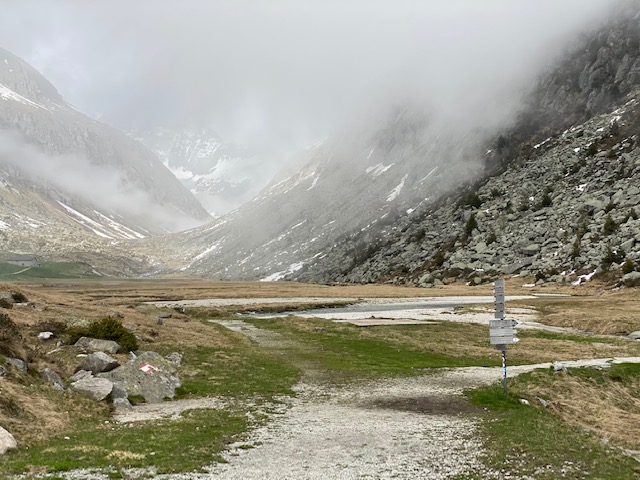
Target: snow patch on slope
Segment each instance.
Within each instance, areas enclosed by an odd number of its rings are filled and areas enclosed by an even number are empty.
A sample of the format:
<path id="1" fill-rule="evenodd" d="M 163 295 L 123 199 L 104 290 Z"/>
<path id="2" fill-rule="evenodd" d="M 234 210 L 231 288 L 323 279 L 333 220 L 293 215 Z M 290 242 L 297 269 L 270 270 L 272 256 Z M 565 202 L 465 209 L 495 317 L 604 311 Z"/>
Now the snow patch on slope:
<path id="1" fill-rule="evenodd" d="M 406 181 L 408 177 L 407 173 L 402 179 L 399 185 L 396 186 L 390 193 L 387 198 L 387 202 L 390 202 L 397 198 L 402 190 Z"/>
<path id="2" fill-rule="evenodd" d="M 374 177 L 377 177 L 385 172 L 395 165 L 395 163 L 391 163 L 390 165 L 386 166 L 382 163 L 379 163 L 376 165 L 368 167 L 365 171 L 366 174 L 370 174 Z"/>

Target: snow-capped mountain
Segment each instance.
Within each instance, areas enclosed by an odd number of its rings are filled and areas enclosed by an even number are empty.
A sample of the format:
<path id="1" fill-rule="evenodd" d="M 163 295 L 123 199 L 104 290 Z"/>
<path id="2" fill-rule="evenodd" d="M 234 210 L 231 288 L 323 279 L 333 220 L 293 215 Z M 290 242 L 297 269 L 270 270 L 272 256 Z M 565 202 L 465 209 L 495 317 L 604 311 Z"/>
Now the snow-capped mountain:
<path id="1" fill-rule="evenodd" d="M 184 186 L 188 188 L 211 215 L 219 216 L 235 209 L 253 198 L 266 183 L 269 173 L 263 165 L 260 157 L 252 153 L 249 149 L 224 143 L 216 133 L 207 128 L 193 128 L 173 129 L 165 127 L 157 127 L 147 132 L 132 132 L 133 136 L 157 154 L 164 164 Z"/>
<path id="2" fill-rule="evenodd" d="M 0 233 L 2 237 L 2 250 L 44 254 L 81 249 L 94 250 L 107 249 L 113 242 L 172 232 L 204 223 L 210 217 L 188 190 L 181 185 L 152 152 L 119 131 L 89 118 L 66 103 L 52 84 L 25 62 L 7 51 L 0 49 Z"/>

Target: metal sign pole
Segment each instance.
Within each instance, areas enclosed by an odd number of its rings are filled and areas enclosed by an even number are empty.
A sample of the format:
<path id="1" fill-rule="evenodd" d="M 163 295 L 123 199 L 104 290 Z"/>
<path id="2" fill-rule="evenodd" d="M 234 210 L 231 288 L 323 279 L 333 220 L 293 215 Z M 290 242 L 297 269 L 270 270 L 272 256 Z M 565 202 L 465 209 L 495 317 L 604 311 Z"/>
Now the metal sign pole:
<path id="1" fill-rule="evenodd" d="M 508 396 L 507 372 L 506 356 L 506 348 L 502 350 L 502 358 L 503 380 L 503 386 L 504 396 Z"/>
<path id="2" fill-rule="evenodd" d="M 504 279 L 497 279 L 494 283 L 495 309 L 494 320 L 489 320 L 490 334 L 490 344 L 494 345 L 501 352 L 503 377 L 503 384 L 504 396 L 508 395 L 507 373 L 506 354 L 509 345 L 519 341 L 516 335 L 518 331 L 513 327 L 517 326 L 518 322 L 512 319 L 507 319 L 505 312 L 505 284 Z"/>

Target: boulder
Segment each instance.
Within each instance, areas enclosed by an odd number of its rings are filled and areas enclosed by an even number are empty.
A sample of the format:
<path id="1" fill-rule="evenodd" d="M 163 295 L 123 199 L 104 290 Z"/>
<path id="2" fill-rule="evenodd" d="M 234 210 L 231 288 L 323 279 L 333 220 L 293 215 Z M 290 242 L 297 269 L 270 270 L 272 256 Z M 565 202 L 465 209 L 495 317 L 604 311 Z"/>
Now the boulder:
<path id="1" fill-rule="evenodd" d="M 96 339 L 88 337 L 81 337 L 75 344 L 75 345 L 89 350 L 100 351 L 109 353 L 114 354 L 118 352 L 121 348 L 119 344 L 114 341 L 108 340 Z"/>
<path id="2" fill-rule="evenodd" d="M 113 400 L 113 406 L 116 411 L 121 410 L 132 410 L 133 407 L 127 398 L 117 398 Z"/>
<path id="3" fill-rule="evenodd" d="M 176 352 L 172 352 L 165 357 L 173 366 L 177 368 L 178 367 L 182 364 L 183 358 L 183 357 L 180 353 Z"/>
<path id="4" fill-rule="evenodd" d="M 136 358 L 110 372 L 98 374 L 98 376 L 122 385 L 129 395 L 142 395 L 148 403 L 160 403 L 166 398 L 173 398 L 177 387 L 182 386 L 173 364 L 155 352 L 144 352 Z"/>
<path id="5" fill-rule="evenodd" d="M 75 382 L 80 380 L 86 377 L 92 376 L 92 375 L 91 371 L 85 370 L 78 370 L 69 379 L 70 382 Z"/>
<path id="6" fill-rule="evenodd" d="M 0 426 L 0 455 L 5 454 L 8 450 L 13 449 L 17 449 L 17 443 L 13 435 L 6 430 Z"/>
<path id="7" fill-rule="evenodd" d="M 622 283 L 627 287 L 635 287 L 640 286 L 640 272 L 632 272 L 625 274 L 622 279 Z"/>
<path id="8" fill-rule="evenodd" d="M 40 371 L 42 377 L 50 384 L 51 384 L 54 389 L 58 391 L 63 391 L 66 389 L 66 385 L 60 376 L 54 371 L 47 367 Z"/>
<path id="9" fill-rule="evenodd" d="M 119 362 L 103 352 L 99 351 L 88 355 L 84 357 L 80 364 L 76 367 L 75 372 L 83 370 L 89 371 L 94 374 L 111 371 L 121 365 Z"/>
<path id="10" fill-rule="evenodd" d="M 121 399 L 123 398 L 126 399 L 128 398 L 128 393 L 126 390 L 122 385 L 118 383 L 114 383 L 113 388 L 110 395 L 111 395 L 112 400 Z"/>
<path id="11" fill-rule="evenodd" d="M 0 367 L 0 377 L 6 376 L 7 371 L 5 367 L 1 366 Z"/>
<path id="12" fill-rule="evenodd" d="M 26 362 L 20 359 L 16 358 L 7 358 L 7 362 L 12 365 L 16 367 L 23 372 L 27 372 L 27 366 Z"/>
<path id="13" fill-rule="evenodd" d="M 90 376 L 88 376 L 71 384 L 73 390 L 90 397 L 97 401 L 103 400 L 109 396 L 113 389 L 113 384 L 109 379 Z"/>
<path id="14" fill-rule="evenodd" d="M 627 334 L 627 338 L 640 341 L 640 331 L 636 331 L 634 332 L 633 332 L 628 335 Z"/>

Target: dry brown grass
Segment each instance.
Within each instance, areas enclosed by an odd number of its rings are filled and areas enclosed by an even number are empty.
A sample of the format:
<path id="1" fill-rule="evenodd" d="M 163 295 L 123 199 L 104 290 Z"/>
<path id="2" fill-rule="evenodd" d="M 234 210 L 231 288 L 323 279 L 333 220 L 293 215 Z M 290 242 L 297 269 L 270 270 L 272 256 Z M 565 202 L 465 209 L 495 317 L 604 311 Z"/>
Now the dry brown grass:
<path id="1" fill-rule="evenodd" d="M 47 387 L 29 384 L 20 384 L 3 378 L 0 382 L 0 425 L 12 433 L 20 446 L 27 446 L 47 439 L 52 435 L 62 432 L 74 421 L 85 418 L 90 418 L 105 414 L 106 406 L 84 398 L 53 391 Z"/>
<path id="2" fill-rule="evenodd" d="M 530 395 L 551 399 L 549 407 L 564 420 L 572 424 L 579 425 L 594 432 L 601 438 L 610 441 L 614 444 L 633 450 L 640 450 L 640 399 L 637 392 L 640 387 L 640 379 L 636 383 L 634 395 L 634 389 L 614 382 L 609 382 L 603 387 L 592 380 L 564 374 L 556 374 L 556 378 L 551 381 L 543 381 L 539 384 L 533 384 L 526 390 Z"/>
<path id="3" fill-rule="evenodd" d="M 626 289 L 617 291 L 599 290 L 592 295 L 584 295 L 567 298 L 540 298 L 509 303 L 513 306 L 523 306 L 536 309 L 541 314 L 541 321 L 546 324 L 563 327 L 570 327 L 598 334 L 615 335 L 624 335 L 640 330 L 640 291 L 636 289 Z"/>

